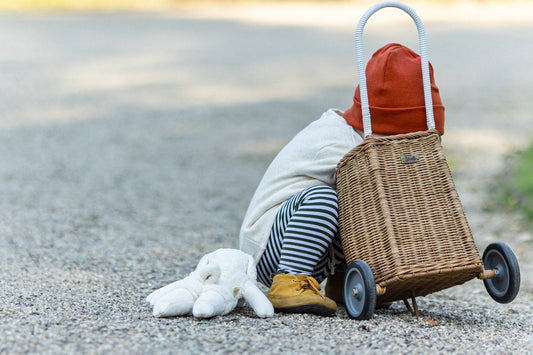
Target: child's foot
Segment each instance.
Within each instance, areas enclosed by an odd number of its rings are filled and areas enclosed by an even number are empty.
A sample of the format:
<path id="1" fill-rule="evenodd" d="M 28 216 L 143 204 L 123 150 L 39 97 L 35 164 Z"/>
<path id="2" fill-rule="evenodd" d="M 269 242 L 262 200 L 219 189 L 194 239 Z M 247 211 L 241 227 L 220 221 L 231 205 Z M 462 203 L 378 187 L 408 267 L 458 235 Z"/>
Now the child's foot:
<path id="1" fill-rule="evenodd" d="M 313 277 L 305 275 L 281 274 L 275 275 L 269 292 L 267 296 L 271 302 L 276 312 L 293 313 L 309 313 L 324 316 L 331 316 L 336 313 L 337 307 L 335 302 L 321 293 L 319 284 Z"/>

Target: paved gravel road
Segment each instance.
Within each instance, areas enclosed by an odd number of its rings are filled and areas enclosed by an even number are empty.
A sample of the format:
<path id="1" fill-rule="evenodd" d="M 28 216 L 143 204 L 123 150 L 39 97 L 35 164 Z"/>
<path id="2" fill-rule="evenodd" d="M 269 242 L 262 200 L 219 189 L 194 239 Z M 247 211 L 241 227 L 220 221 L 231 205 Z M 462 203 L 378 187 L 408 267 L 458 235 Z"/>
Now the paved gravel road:
<path id="1" fill-rule="evenodd" d="M 271 158 L 295 133 L 330 107 L 348 108 L 356 81 L 352 32 L 363 8 L 327 8 L 317 11 L 300 11 L 291 17 L 265 11 L 263 17 L 249 9 L 204 12 L 149 13 L 0 15 L 0 353 L 317 353 L 532 353 L 533 345 L 533 267 L 532 234 L 519 228 L 515 217 L 486 211 L 493 175 L 501 167 L 504 153 L 524 145 L 532 136 L 533 22 L 485 17 L 478 22 L 444 20 L 425 6 L 419 14 L 426 22 L 431 58 L 447 111 L 447 132 L 443 139 L 475 238 L 481 251 L 491 240 L 507 241 L 516 252 L 522 269 L 522 291 L 510 306 L 494 303 L 478 280 L 419 299 L 421 318 L 410 317 L 401 302 L 363 322 L 351 321 L 342 306 L 336 317 L 326 319 L 308 315 L 277 315 L 270 319 L 259 319 L 246 307 L 208 321 L 189 318 L 154 319 L 144 299 L 151 291 L 188 274 L 203 254 L 220 247 L 237 247 L 237 233 L 249 199 Z M 369 54 L 390 40 L 416 46 L 415 32 L 409 20 L 392 23 L 377 20 L 364 35 Z M 350 10 L 355 23 L 345 21 Z M 287 15 L 288 9 L 276 10 Z"/>

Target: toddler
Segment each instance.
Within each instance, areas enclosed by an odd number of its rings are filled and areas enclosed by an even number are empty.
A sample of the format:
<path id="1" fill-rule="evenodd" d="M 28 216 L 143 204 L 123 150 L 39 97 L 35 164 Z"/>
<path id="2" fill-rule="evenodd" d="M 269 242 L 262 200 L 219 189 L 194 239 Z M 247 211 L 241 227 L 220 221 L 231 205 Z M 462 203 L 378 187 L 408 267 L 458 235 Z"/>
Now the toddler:
<path id="1" fill-rule="evenodd" d="M 364 140 L 359 86 L 354 95 L 352 107 L 345 112 L 334 109 L 330 109 L 300 132 L 280 151 L 266 171 L 248 207 L 240 232 L 240 249 L 252 255 L 256 263 L 259 281 L 270 287 L 267 297 L 272 303 L 276 312 L 297 313 L 309 313 L 326 316 L 334 315 L 337 308 L 336 302 L 342 302 L 343 277 L 346 266 L 338 231 L 338 213 L 335 168 L 341 158 Z M 380 48 L 368 62 L 366 72 L 372 127 L 375 136 L 427 131 L 420 56 L 402 45 L 393 43 Z M 440 134 L 444 134 L 444 110 L 433 75 L 433 69 L 430 63 L 430 73 L 435 125 Z M 324 296 L 318 283 L 328 278 Z"/>

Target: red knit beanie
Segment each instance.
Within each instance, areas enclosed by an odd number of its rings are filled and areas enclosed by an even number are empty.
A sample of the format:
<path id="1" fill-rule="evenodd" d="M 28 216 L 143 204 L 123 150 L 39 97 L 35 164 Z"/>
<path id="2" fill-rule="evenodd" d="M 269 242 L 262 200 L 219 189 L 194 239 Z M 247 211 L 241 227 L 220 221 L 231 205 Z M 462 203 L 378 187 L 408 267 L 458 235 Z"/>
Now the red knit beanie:
<path id="1" fill-rule="evenodd" d="M 371 126 L 373 133 L 384 134 L 400 134 L 427 130 L 423 84 L 420 56 L 408 48 L 399 44 L 391 43 L 381 48 L 373 54 L 366 67 L 367 88 L 371 119 Z M 429 64 L 435 126 L 440 133 L 444 135 L 444 108 L 439 94 L 439 90 L 435 83 L 432 66 Z M 357 86 L 353 100 L 353 105 L 344 113 L 344 117 L 351 126 L 363 130 L 363 126 L 359 86 Z"/>

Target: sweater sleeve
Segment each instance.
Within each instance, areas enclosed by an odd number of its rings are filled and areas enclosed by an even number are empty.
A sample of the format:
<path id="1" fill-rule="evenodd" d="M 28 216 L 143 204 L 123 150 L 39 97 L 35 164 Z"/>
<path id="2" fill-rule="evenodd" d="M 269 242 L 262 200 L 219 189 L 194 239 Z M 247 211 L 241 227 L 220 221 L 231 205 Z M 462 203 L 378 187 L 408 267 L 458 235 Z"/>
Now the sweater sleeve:
<path id="1" fill-rule="evenodd" d="M 273 161 L 265 173 L 251 201 L 242 225 L 240 235 L 240 249 L 252 255 L 256 263 L 264 251 L 276 213 L 284 202 L 296 193 L 307 187 L 319 184 L 325 184 L 335 188 L 335 170 L 338 162 L 346 153 L 362 141 L 358 134 L 349 126 L 341 115 L 333 110 L 329 110 L 318 120 L 312 123 L 292 139 L 280 152 Z"/>

